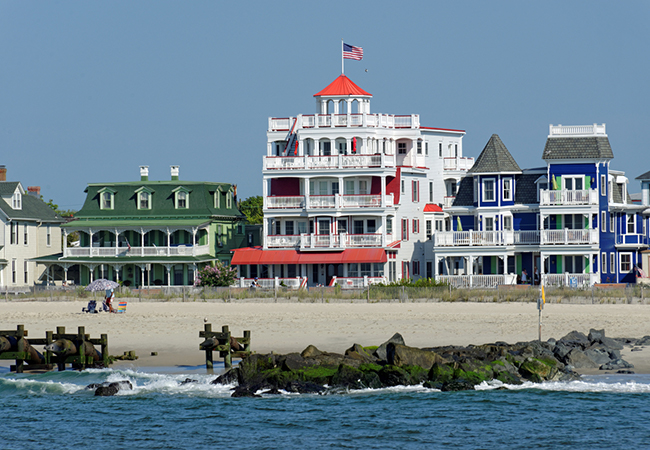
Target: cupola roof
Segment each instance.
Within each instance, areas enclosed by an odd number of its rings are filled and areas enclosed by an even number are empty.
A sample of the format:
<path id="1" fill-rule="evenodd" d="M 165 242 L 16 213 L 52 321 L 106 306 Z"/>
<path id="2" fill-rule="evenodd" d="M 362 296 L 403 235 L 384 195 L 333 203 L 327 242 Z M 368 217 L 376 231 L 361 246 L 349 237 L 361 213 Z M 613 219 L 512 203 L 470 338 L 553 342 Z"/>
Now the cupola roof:
<path id="1" fill-rule="evenodd" d="M 345 96 L 366 96 L 371 97 L 372 95 L 359 87 L 346 76 L 343 73 L 325 88 L 316 94 L 314 94 L 314 97 L 325 96 L 332 96 L 336 97 Z"/>

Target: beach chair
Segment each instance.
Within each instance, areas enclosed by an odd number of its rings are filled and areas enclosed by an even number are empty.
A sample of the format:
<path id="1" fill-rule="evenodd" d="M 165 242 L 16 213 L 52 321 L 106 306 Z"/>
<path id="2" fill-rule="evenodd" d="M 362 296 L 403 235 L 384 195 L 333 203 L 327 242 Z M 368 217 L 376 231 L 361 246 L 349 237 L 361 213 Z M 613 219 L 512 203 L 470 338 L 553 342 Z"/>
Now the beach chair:
<path id="1" fill-rule="evenodd" d="M 86 308 L 82 308 L 82 312 L 92 313 L 96 313 L 98 312 L 96 309 L 97 305 L 95 300 L 90 300 Z"/>
<path id="2" fill-rule="evenodd" d="M 126 313 L 127 302 L 125 301 L 120 301 L 115 312 L 118 313 Z"/>

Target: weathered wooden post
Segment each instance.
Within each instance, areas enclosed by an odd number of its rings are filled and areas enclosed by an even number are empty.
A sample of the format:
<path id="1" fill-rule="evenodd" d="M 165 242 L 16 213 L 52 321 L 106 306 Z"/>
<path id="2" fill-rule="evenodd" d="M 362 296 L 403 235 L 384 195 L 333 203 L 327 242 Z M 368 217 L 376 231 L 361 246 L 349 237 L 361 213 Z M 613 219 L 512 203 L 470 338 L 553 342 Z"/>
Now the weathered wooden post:
<path id="1" fill-rule="evenodd" d="M 211 348 L 205 350 L 206 356 L 206 367 L 209 371 L 213 369 L 213 353 Z M 211 324 L 206 324 L 204 325 L 205 337 L 209 337 L 212 332 L 212 329 Z"/>
<path id="2" fill-rule="evenodd" d="M 230 338 L 231 336 L 229 330 L 229 326 L 225 325 L 226 326 L 222 326 L 222 332 L 225 336 L 226 341 L 225 344 L 225 351 L 220 352 L 220 356 L 224 358 L 224 365 L 226 369 L 230 369 L 232 366 L 232 360 L 230 342 Z"/>
<path id="3" fill-rule="evenodd" d="M 59 356 L 58 358 L 57 356 L 57 367 L 58 371 L 65 371 L 65 357 L 63 356 L 64 357 Z M 55 338 L 58 339 L 63 339 L 62 335 L 66 334 L 65 333 L 65 327 L 58 327 L 56 328 L 57 332 Z"/>
<path id="4" fill-rule="evenodd" d="M 110 363 L 108 349 L 108 335 L 106 334 L 101 334 L 101 350 L 102 358 L 105 368 L 106 366 L 107 368 Z"/>
<path id="5" fill-rule="evenodd" d="M 17 353 L 20 354 L 25 352 L 25 342 L 24 337 L 25 333 L 24 329 L 24 325 L 17 325 Z M 24 361 L 23 359 L 16 359 L 16 373 L 23 373 Z"/>
<path id="6" fill-rule="evenodd" d="M 48 346 L 53 343 L 53 332 L 51 331 L 46 331 L 46 336 L 45 345 Z M 45 351 L 44 354 L 45 363 L 48 365 L 51 364 L 53 353 L 49 351 Z"/>
<path id="7" fill-rule="evenodd" d="M 251 348 L 250 340 L 251 332 L 249 329 L 248 331 L 244 331 L 243 337 L 245 338 L 245 345 L 244 349 L 246 352 L 250 352 L 250 346 Z"/>

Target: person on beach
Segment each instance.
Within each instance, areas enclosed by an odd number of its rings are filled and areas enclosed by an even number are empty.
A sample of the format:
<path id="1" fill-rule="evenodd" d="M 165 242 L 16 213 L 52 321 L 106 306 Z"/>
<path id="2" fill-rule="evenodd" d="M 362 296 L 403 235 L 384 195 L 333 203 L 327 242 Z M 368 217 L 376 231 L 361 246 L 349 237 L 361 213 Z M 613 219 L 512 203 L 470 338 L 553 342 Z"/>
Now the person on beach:
<path id="1" fill-rule="evenodd" d="M 255 277 L 253 281 L 252 280 L 250 288 L 259 288 L 260 286 L 258 282 L 258 277 Z"/>
<path id="2" fill-rule="evenodd" d="M 114 290 L 112 289 L 107 289 L 106 292 L 104 304 L 105 304 L 105 309 L 104 307 L 105 311 L 107 306 L 109 312 L 115 312 L 115 311 L 112 306 L 112 302 L 114 298 Z"/>
<path id="3" fill-rule="evenodd" d="M 523 269 L 522 272 L 521 276 L 521 280 L 522 284 L 527 284 L 528 282 L 528 277 L 526 269 Z"/>

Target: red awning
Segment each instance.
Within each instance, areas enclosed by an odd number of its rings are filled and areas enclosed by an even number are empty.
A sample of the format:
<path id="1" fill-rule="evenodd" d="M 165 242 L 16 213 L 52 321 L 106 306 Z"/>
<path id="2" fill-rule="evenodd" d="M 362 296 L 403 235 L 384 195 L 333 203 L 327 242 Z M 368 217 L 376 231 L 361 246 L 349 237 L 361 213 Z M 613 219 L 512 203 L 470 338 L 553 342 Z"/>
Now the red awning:
<path id="1" fill-rule="evenodd" d="M 335 252 L 301 252 L 297 250 L 262 250 L 261 247 L 249 247 L 233 250 L 234 254 L 231 263 L 233 265 L 283 264 L 328 264 L 351 263 L 385 263 L 387 259 L 386 251 L 382 248 L 358 249 L 347 249 L 343 251 Z"/>

